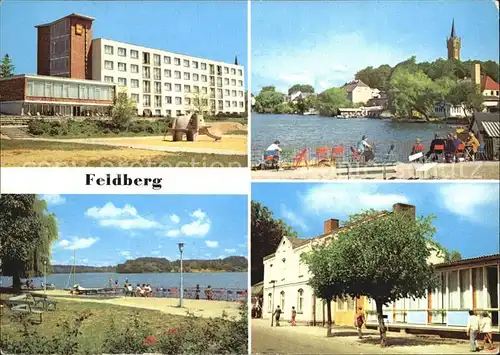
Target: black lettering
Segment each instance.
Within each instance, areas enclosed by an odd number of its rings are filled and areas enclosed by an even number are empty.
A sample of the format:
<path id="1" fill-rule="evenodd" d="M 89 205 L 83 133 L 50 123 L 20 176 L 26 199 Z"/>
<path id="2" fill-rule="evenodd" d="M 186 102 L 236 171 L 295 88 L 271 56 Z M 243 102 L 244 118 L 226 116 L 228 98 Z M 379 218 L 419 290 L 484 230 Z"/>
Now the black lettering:
<path id="1" fill-rule="evenodd" d="M 87 186 L 91 185 L 91 181 L 92 183 L 94 176 L 95 178 L 95 174 L 86 174 L 86 184 Z"/>

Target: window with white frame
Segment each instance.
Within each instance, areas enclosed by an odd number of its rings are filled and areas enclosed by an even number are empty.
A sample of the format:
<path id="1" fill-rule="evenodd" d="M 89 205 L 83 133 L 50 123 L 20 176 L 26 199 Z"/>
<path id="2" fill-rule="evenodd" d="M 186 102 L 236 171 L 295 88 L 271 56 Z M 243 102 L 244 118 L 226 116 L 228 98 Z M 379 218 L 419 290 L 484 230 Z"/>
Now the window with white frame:
<path id="1" fill-rule="evenodd" d="M 458 272 L 459 271 L 455 270 L 448 273 L 448 305 L 450 309 L 456 309 L 460 308 L 460 298 L 459 289 Z"/>
<path id="2" fill-rule="evenodd" d="M 230 90 L 229 89 L 226 89 L 224 90 L 225 96 L 230 96 Z"/>
<path id="3" fill-rule="evenodd" d="M 161 96 L 155 96 L 154 99 L 155 103 L 155 107 L 161 107 L 162 103 L 161 100 Z"/>
<path id="4" fill-rule="evenodd" d="M 230 82 L 228 78 L 225 78 L 224 80 L 224 84 L 227 85 L 229 85 Z"/>
<path id="5" fill-rule="evenodd" d="M 154 92 L 157 94 L 161 94 L 161 82 L 154 82 Z"/>
<path id="6" fill-rule="evenodd" d="M 190 66 L 190 61 L 186 59 L 184 59 L 183 62 L 183 66 L 189 68 Z"/>
<path id="7" fill-rule="evenodd" d="M 191 100 L 192 99 L 188 98 L 183 99 L 185 100 L 185 104 L 187 105 L 191 105 Z"/>
<path id="8" fill-rule="evenodd" d="M 194 93 L 198 93 L 199 91 L 199 86 L 193 86 L 193 91 Z"/>
<path id="9" fill-rule="evenodd" d="M 207 82 L 207 76 L 205 75 L 201 75 L 201 81 L 203 82 Z"/>
<path id="10" fill-rule="evenodd" d="M 224 67 L 224 72 L 225 74 L 229 74 L 229 68 L 228 67 Z"/>
<path id="11" fill-rule="evenodd" d="M 243 97 L 244 95 L 243 91 L 239 91 L 238 93 L 239 97 Z"/>
<path id="12" fill-rule="evenodd" d="M 182 105 L 182 98 L 180 97 L 175 97 L 175 104 L 178 105 Z"/>
<path id="13" fill-rule="evenodd" d="M 236 95 L 236 90 L 232 90 L 232 96 L 235 97 L 236 97 L 237 93 Z"/>
<path id="14" fill-rule="evenodd" d="M 207 94 L 208 91 L 206 90 L 208 90 L 207 87 L 203 87 L 202 86 L 201 91 L 203 94 Z"/>
<path id="15" fill-rule="evenodd" d="M 164 64 L 171 64 L 171 57 L 169 56 L 164 56 Z"/>
<path id="16" fill-rule="evenodd" d="M 139 101 L 139 94 L 131 94 L 131 100 L 135 102 L 137 104 Z"/>
<path id="17" fill-rule="evenodd" d="M 230 101 L 226 100 L 224 103 L 225 103 L 225 107 L 230 108 Z"/>
<path id="18" fill-rule="evenodd" d="M 235 107 L 237 107 L 237 102 L 236 101 L 232 101 L 232 105 L 233 109 Z"/>
<path id="19" fill-rule="evenodd" d="M 242 80 L 238 80 L 238 86 L 243 86 L 243 81 Z"/>
<path id="20" fill-rule="evenodd" d="M 240 108 L 243 108 L 244 106 L 244 102 L 240 101 L 239 104 Z"/>
<path id="21" fill-rule="evenodd" d="M 164 72 L 164 77 L 169 78 L 171 77 L 171 70 L 169 69 L 165 69 Z"/>
<path id="22" fill-rule="evenodd" d="M 238 75 L 241 76 L 243 75 L 243 71 L 240 69 L 238 69 Z"/>
<path id="23" fill-rule="evenodd" d="M 179 66 L 180 66 L 180 58 L 174 58 L 174 65 Z"/>
<path id="24" fill-rule="evenodd" d="M 231 79 L 231 84 L 232 86 L 236 86 L 236 80 L 235 79 Z"/>
<path id="25" fill-rule="evenodd" d="M 145 93 L 149 93 L 151 92 L 150 81 L 143 81 L 143 92 Z"/>
<path id="26" fill-rule="evenodd" d="M 105 76 L 104 79 L 104 81 L 109 83 L 113 83 L 114 81 L 113 77 L 109 76 Z"/>
<path id="27" fill-rule="evenodd" d="M 127 86 L 127 82 L 126 78 L 119 77 L 118 80 L 118 84 L 121 86 Z"/>
<path id="28" fill-rule="evenodd" d="M 109 70 L 113 70 L 113 62 L 111 61 L 105 61 L 104 64 L 105 69 Z"/>
<path id="29" fill-rule="evenodd" d="M 484 277 L 483 273 L 484 271 L 483 267 L 479 267 L 477 268 L 473 268 L 472 271 L 473 286 L 476 294 L 476 308 L 480 309 L 483 308 L 489 308 L 489 306 L 485 302 Z"/>
<path id="30" fill-rule="evenodd" d="M 107 45 L 104 46 L 105 54 L 113 55 L 113 46 Z"/>
<path id="31" fill-rule="evenodd" d="M 125 57 L 126 57 L 126 49 L 121 47 L 118 47 L 118 56 Z"/>
<path id="32" fill-rule="evenodd" d="M 268 296 L 267 302 L 268 308 L 267 306 L 268 310 L 267 308 L 268 313 L 272 313 L 273 312 L 272 305 L 273 307 L 272 302 L 272 293 L 269 293 Z"/>
<path id="33" fill-rule="evenodd" d="M 159 68 L 154 68 L 153 70 L 154 76 L 154 80 L 161 80 L 161 69 Z"/>
<path id="34" fill-rule="evenodd" d="M 150 95 L 143 95 L 143 106 L 148 107 L 150 107 L 151 106 Z"/>
<path id="35" fill-rule="evenodd" d="M 166 92 L 167 91 L 171 91 L 172 89 L 172 87 L 171 83 L 166 83 L 164 84 Z"/>
<path id="36" fill-rule="evenodd" d="M 303 289 L 299 289 L 298 291 L 297 298 L 297 311 L 298 313 L 302 313 L 303 311 L 304 295 L 304 291 Z"/>
<path id="37" fill-rule="evenodd" d="M 165 100 L 166 104 L 172 104 L 172 97 L 170 96 L 165 96 Z"/>
<path id="38" fill-rule="evenodd" d="M 201 63 L 201 68 L 202 70 L 206 70 L 207 66 L 206 63 Z"/>
<path id="39" fill-rule="evenodd" d="M 192 61 L 192 65 L 194 69 L 198 69 L 199 67 L 199 63 L 196 61 Z"/>
<path id="40" fill-rule="evenodd" d="M 131 64 L 130 69 L 131 69 L 131 73 L 138 73 L 139 71 L 139 66 L 134 64 Z"/>
<path id="41" fill-rule="evenodd" d="M 135 79 L 131 79 L 131 88 L 138 88 L 139 86 L 139 80 Z"/>
<path id="42" fill-rule="evenodd" d="M 472 293 L 470 275 L 470 269 L 461 269 L 460 272 L 460 279 L 459 283 L 460 293 L 460 308 L 464 309 L 467 308 L 467 309 L 472 308 Z"/>
<path id="43" fill-rule="evenodd" d="M 161 56 L 156 54 L 154 54 L 153 58 L 153 62 L 154 66 L 160 66 L 161 64 Z"/>
<path id="44" fill-rule="evenodd" d="M 181 72 L 179 71 L 174 71 L 174 78 L 177 79 L 181 79 Z"/>
<path id="45" fill-rule="evenodd" d="M 199 74 L 193 74 L 193 81 L 198 81 L 199 79 Z"/>
<path id="46" fill-rule="evenodd" d="M 126 72 L 124 71 L 126 71 L 126 63 L 120 63 L 119 61 L 118 66 L 118 71 Z"/>
<path id="47" fill-rule="evenodd" d="M 166 110 L 166 115 L 170 117 L 172 113 L 171 110 Z"/>
<path id="48" fill-rule="evenodd" d="M 138 51 L 136 50 L 130 50 L 130 57 L 134 59 L 138 59 L 139 55 L 138 56 Z"/>
<path id="49" fill-rule="evenodd" d="M 186 72 L 184 72 L 184 80 L 190 80 L 190 73 Z"/>
<path id="50" fill-rule="evenodd" d="M 231 74 L 234 75 L 236 74 L 236 69 L 234 68 L 231 69 Z"/>
<path id="51" fill-rule="evenodd" d="M 190 85 L 184 85 L 184 91 L 185 93 L 189 93 L 191 92 L 190 87 Z"/>
<path id="52" fill-rule="evenodd" d="M 181 92 L 181 85 L 179 84 L 175 84 L 174 90 L 176 91 L 174 92 Z"/>
<path id="53" fill-rule="evenodd" d="M 150 68 L 145 66 L 143 66 L 142 74 L 143 78 L 149 79 L 150 77 Z"/>
<path id="54" fill-rule="evenodd" d="M 282 291 L 280 293 L 280 306 L 281 310 L 284 310 L 285 308 L 285 293 L 286 292 Z"/>

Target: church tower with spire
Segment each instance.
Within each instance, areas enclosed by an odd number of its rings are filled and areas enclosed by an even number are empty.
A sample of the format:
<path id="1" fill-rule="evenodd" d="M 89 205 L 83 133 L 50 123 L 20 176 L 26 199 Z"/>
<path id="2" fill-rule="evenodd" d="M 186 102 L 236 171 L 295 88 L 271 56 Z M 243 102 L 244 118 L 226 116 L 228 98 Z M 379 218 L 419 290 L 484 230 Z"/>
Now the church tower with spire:
<path id="1" fill-rule="evenodd" d="M 461 38 L 456 36 L 455 28 L 454 24 L 454 20 L 453 20 L 451 29 L 451 33 L 449 38 L 447 38 L 448 60 L 460 60 Z"/>

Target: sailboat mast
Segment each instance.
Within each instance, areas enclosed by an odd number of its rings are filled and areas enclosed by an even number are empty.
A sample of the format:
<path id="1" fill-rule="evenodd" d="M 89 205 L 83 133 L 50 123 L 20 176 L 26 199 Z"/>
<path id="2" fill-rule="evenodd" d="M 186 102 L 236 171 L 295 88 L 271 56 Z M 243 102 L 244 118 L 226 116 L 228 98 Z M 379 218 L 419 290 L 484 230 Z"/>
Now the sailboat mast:
<path id="1" fill-rule="evenodd" d="M 76 267 L 76 249 L 74 249 L 74 255 L 73 272 L 73 285 L 77 284 L 76 283 L 75 281 Z"/>

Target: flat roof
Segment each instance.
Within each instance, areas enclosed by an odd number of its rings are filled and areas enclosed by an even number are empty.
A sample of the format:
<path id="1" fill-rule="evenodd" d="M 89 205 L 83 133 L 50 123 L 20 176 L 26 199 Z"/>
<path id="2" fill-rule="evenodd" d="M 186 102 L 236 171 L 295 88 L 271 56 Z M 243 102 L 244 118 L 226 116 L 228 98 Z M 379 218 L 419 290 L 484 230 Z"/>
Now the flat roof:
<path id="1" fill-rule="evenodd" d="M 55 81 L 67 82 L 80 83 L 100 85 L 107 86 L 115 86 L 115 84 L 101 81 L 84 79 L 77 79 L 64 77 L 54 76 L 41 75 L 31 74 L 18 74 L 10 77 L 0 78 L 0 81 L 6 81 L 15 79 L 20 78 L 43 79 Z"/>
<path id="2" fill-rule="evenodd" d="M 58 19 L 49 23 L 37 25 L 35 26 L 36 28 L 49 26 L 58 22 L 66 18 L 76 17 L 79 18 L 92 21 L 96 20 L 94 19 L 96 18 L 91 17 L 76 13 L 72 13 L 68 15 Z"/>
<path id="3" fill-rule="evenodd" d="M 224 62 L 224 61 L 217 60 L 206 58 L 199 57 L 188 54 L 180 53 L 157 48 L 147 47 L 140 45 L 139 45 L 132 43 L 120 41 L 115 40 L 103 37 L 99 37 L 92 40 L 93 41 L 102 40 L 107 41 L 129 45 L 137 47 L 139 47 L 150 50 L 154 50 L 158 51 L 167 52 L 171 54 L 191 57 L 196 59 L 210 61 L 219 63 L 223 63 L 234 67 L 239 67 L 244 68 L 244 66 L 239 64 L 237 65 L 233 63 Z"/>

